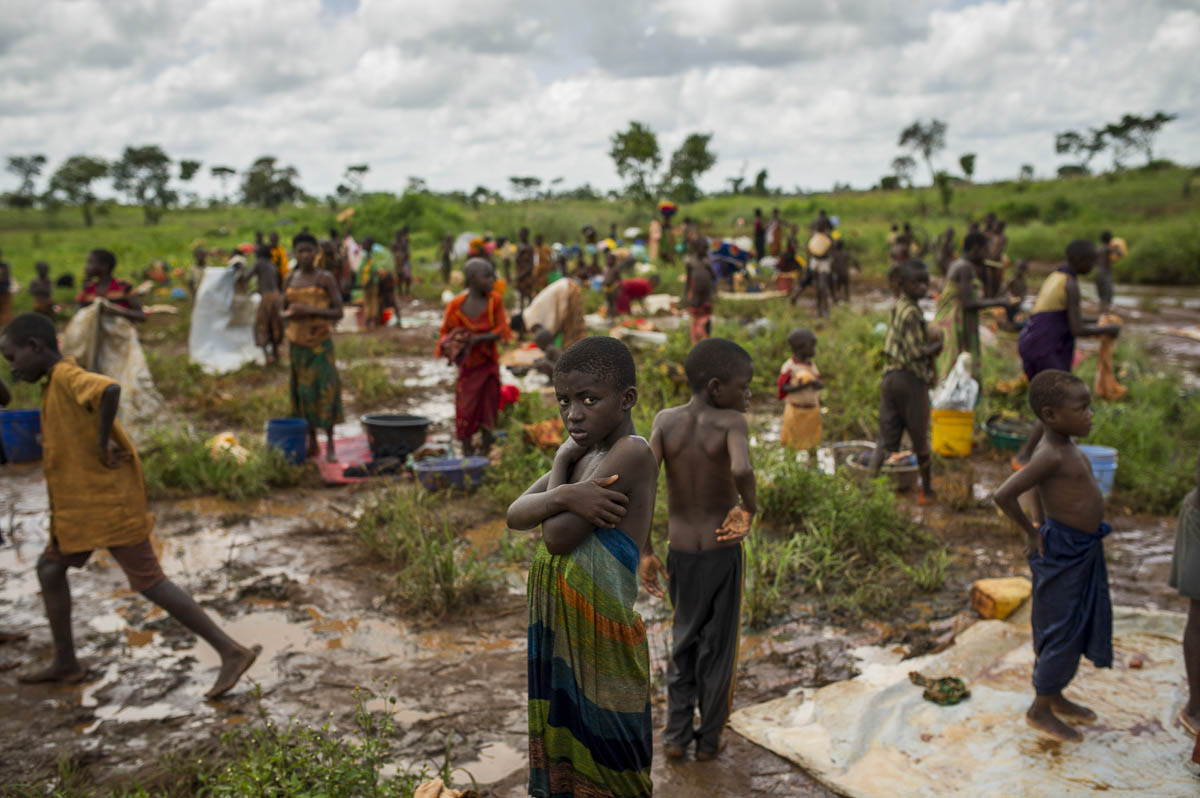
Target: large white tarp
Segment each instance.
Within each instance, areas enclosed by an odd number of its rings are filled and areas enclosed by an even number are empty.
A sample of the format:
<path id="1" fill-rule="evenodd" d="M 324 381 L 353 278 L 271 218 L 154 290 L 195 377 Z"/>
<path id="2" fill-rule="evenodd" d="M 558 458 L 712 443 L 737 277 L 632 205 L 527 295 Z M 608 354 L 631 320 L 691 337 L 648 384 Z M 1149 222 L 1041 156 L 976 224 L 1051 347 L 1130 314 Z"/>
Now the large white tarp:
<path id="1" fill-rule="evenodd" d="M 1029 728 L 1023 716 L 1032 699 L 1031 675 L 1033 660 L 1027 608 L 1010 622 L 982 621 L 967 629 L 951 648 L 936 654 L 900 662 L 901 652 L 869 646 L 853 652 L 864 660 L 860 677 L 737 710 L 729 722 L 738 733 L 800 765 L 836 792 L 855 798 L 873 796 L 1057 798 L 1080 795 L 1168 798 L 1200 794 L 1200 782 L 1185 767 L 1194 743 L 1175 721 L 1187 694 L 1181 649 L 1184 615 L 1117 607 L 1114 620 L 1114 668 L 1096 670 L 1085 659 L 1065 695 L 1097 711 L 1097 723 L 1076 725 L 1085 738 L 1079 743 L 1061 742 Z M 971 697 L 955 706 L 942 707 L 927 701 L 907 677 L 913 669 L 932 677 L 952 675 L 966 679 Z M 1140 669 L 1128 666 L 1136 657 L 1145 663 Z"/>
<path id="2" fill-rule="evenodd" d="M 199 287 L 196 292 L 189 336 L 189 354 L 192 360 L 201 366 L 206 372 L 215 374 L 234 371 L 249 363 L 264 363 L 265 359 L 261 349 L 254 344 L 254 324 L 260 297 L 247 291 L 244 280 L 237 279 L 245 273 L 223 267 L 206 267 Z"/>
<path id="3" fill-rule="evenodd" d="M 73 315 L 62 336 L 62 353 L 71 357 L 83 368 L 109 377 L 120 383 L 121 391 L 117 418 L 135 441 L 140 441 L 146 429 L 162 422 L 164 402 L 153 381 L 139 339 L 135 325 L 127 319 L 102 310 L 108 300 L 98 299 Z"/>

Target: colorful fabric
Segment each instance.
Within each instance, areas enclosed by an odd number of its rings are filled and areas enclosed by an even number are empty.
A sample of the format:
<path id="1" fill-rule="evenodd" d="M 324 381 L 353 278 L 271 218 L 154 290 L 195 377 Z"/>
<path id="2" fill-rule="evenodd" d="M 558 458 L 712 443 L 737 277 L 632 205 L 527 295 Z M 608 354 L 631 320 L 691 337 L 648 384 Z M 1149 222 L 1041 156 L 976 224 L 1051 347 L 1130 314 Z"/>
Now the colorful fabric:
<path id="1" fill-rule="evenodd" d="M 282 245 L 277 245 L 270 250 L 270 260 L 276 267 L 280 286 L 289 273 L 288 258 L 286 250 Z"/>
<path id="2" fill-rule="evenodd" d="M 306 317 L 287 319 L 286 334 L 289 344 L 313 349 L 329 339 L 332 333 L 332 323 L 328 318 Z M 310 285 L 300 287 L 288 286 L 285 293 L 287 305 L 301 304 L 322 309 L 330 307 L 331 300 L 325 288 L 319 285 Z"/>
<path id="3" fill-rule="evenodd" d="M 103 289 L 98 282 L 87 283 L 77 297 L 77 303 L 81 308 L 89 305 L 98 298 L 104 298 L 116 305 L 127 309 L 131 307 L 130 298 L 134 290 L 130 283 L 111 277 Z"/>
<path id="4" fill-rule="evenodd" d="M 806 450 L 818 447 L 821 443 L 822 433 L 821 409 L 815 406 L 807 407 L 785 403 L 781 429 L 781 442 L 787 447 L 798 450 Z"/>
<path id="5" fill-rule="evenodd" d="M 695 346 L 699 341 L 708 338 L 711 332 L 711 323 L 713 308 L 712 303 L 706 303 L 701 306 L 688 308 L 690 316 L 690 323 L 689 328 L 691 345 Z"/>
<path id="6" fill-rule="evenodd" d="M 1028 322 L 1021 332 L 1018 341 L 1018 349 L 1026 376 L 1030 380 L 1042 371 L 1050 369 L 1070 371 L 1073 364 L 1075 340 L 1070 328 L 1067 307 L 1067 285 L 1074 274 L 1063 266 L 1044 280 Z"/>
<path id="7" fill-rule="evenodd" d="M 62 553 L 69 554 L 103 548 L 135 545 L 147 539 L 155 521 L 149 513 L 143 469 L 135 447 L 118 420 L 113 423 L 110 439 L 131 457 L 113 470 L 101 462 L 97 439 L 99 404 L 105 389 L 118 383 L 111 378 L 84 370 L 69 357 L 65 357 L 52 367 L 42 393 L 41 409 L 43 464 L 51 513 L 50 533 Z"/>
<path id="8" fill-rule="evenodd" d="M 1197 504 L 1197 491 L 1193 490 L 1184 498 L 1177 522 L 1175 542 L 1168 584 L 1183 596 L 1195 600 L 1200 600 L 1200 508 Z"/>
<path id="9" fill-rule="evenodd" d="M 1080 656 L 1086 656 L 1098 668 L 1112 667 L 1112 607 L 1102 540 L 1112 530 L 1108 524 L 1102 522 L 1097 532 L 1086 532 L 1047 518 L 1039 531 L 1043 545 L 1043 554 L 1029 557 L 1033 586 L 1031 620 L 1035 658 L 1033 684 L 1038 695 L 1053 695 L 1062 691 L 1075 675 Z"/>
<path id="10" fill-rule="evenodd" d="M 257 310 L 254 328 L 256 345 L 260 347 L 280 344 L 284 338 L 284 329 L 283 320 L 281 316 L 283 303 L 282 294 L 276 291 L 269 291 L 261 294 L 261 299 Z"/>
<path id="11" fill-rule="evenodd" d="M 456 386 L 455 409 L 455 428 L 457 440 L 468 441 L 481 429 L 494 429 L 501 404 L 501 389 L 498 362 L 486 361 L 472 366 L 465 366 L 460 368 Z"/>
<path id="12" fill-rule="evenodd" d="M 291 413 L 293 417 L 303 418 L 308 422 L 310 430 L 327 430 L 344 420 L 339 374 L 337 370 L 332 338 L 328 337 L 312 348 L 293 343 L 289 345 Z"/>
<path id="13" fill-rule="evenodd" d="M 633 606 L 638 592 L 637 568 L 639 556 L 637 546 L 621 529 L 598 529 L 569 554 L 551 555 L 540 541 L 533 557 L 528 580 L 528 708 L 530 772 L 529 795 L 539 798 L 574 796 L 581 798 L 638 798 L 651 795 L 652 728 L 648 647 L 643 622 Z"/>
<path id="14" fill-rule="evenodd" d="M 461 293 L 448 303 L 439 335 L 440 340 L 454 330 L 462 327 L 474 334 L 494 333 L 498 336 L 497 340 L 475 343 L 461 364 L 465 369 L 489 363 L 498 364 L 498 342 L 506 342 L 512 340 L 512 333 L 508 323 L 502 297 L 498 290 L 488 295 L 486 308 L 477 316 L 467 317 L 461 308 L 469 295 L 468 291 Z M 436 356 L 443 356 L 439 346 L 435 352 Z"/>
<path id="15" fill-rule="evenodd" d="M 643 299 L 653 293 L 654 287 L 650 280 L 643 278 L 629 278 L 619 282 L 616 294 L 616 309 L 618 314 L 627 315 L 632 312 L 632 300 Z"/>
<path id="16" fill-rule="evenodd" d="M 924 349 L 929 345 L 928 334 L 923 314 L 918 305 L 906 295 L 902 295 L 896 301 L 892 309 L 884 345 L 884 355 L 887 362 L 886 371 L 895 370 L 907 370 L 932 386 L 936 380 L 936 375 L 931 358 L 924 354 Z"/>
<path id="17" fill-rule="evenodd" d="M 798 361 L 793 357 L 785 361 L 781 368 L 779 373 L 777 398 L 797 407 L 820 407 L 819 391 L 816 387 L 786 393 L 783 388 L 789 384 L 799 386 L 818 382 L 820 378 L 819 370 L 811 363 Z"/>

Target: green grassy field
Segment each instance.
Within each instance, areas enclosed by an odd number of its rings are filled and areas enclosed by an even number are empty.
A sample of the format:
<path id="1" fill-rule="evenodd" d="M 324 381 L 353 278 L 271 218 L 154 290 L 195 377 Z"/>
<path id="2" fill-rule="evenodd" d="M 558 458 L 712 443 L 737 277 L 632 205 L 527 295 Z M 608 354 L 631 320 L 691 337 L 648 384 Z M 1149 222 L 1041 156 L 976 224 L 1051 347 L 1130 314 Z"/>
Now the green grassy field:
<path id="1" fill-rule="evenodd" d="M 730 235 L 738 218 L 751 219 L 755 207 L 779 208 L 787 220 L 806 225 L 820 208 L 840 217 L 843 234 L 868 275 L 880 273 L 885 265 L 885 240 L 890 224 L 907 220 L 930 237 L 952 225 L 961 237 L 968 218 L 979 218 L 990 211 L 1009 221 L 1010 257 L 1049 262 L 1060 258 L 1065 244 L 1075 237 L 1095 238 L 1108 227 L 1130 244 L 1131 254 L 1116 265 L 1121 281 L 1185 284 L 1200 284 L 1200 186 L 1185 196 L 1184 185 L 1197 181 L 1191 169 L 1169 168 L 1074 179 L 955 186 L 949 214 L 945 214 L 933 188 L 793 196 L 716 196 L 682 208 L 679 214 L 700 218 L 712 235 Z M 68 271 L 80 275 L 88 249 L 105 246 L 117 254 L 121 276 L 137 275 L 156 258 L 177 266 L 190 264 L 192 247 L 224 248 L 253 239 L 254 230 L 278 231 L 285 240 L 305 225 L 320 237 L 334 224 L 335 211 L 324 205 L 284 208 L 277 215 L 266 210 L 238 207 L 169 211 L 158 225 L 144 226 L 141 209 L 111 205 L 98 215 L 95 227 L 85 228 L 77 210 L 0 210 L 0 247 L 20 284 L 28 284 L 35 260 L 47 260 L 54 276 Z M 377 194 L 357 202 L 356 230 L 387 240 L 402 223 L 412 226 L 415 262 L 434 262 L 440 236 L 467 231 L 512 237 L 522 224 L 554 241 L 577 242 L 584 223 L 606 232 L 609 225 L 647 227 L 651 210 L 626 201 L 563 200 L 496 203 L 475 208 L 433 196 Z M 13 299 L 17 310 L 29 308 L 30 299 L 24 292 Z M 62 290 L 58 298 L 67 302 L 71 292 Z"/>

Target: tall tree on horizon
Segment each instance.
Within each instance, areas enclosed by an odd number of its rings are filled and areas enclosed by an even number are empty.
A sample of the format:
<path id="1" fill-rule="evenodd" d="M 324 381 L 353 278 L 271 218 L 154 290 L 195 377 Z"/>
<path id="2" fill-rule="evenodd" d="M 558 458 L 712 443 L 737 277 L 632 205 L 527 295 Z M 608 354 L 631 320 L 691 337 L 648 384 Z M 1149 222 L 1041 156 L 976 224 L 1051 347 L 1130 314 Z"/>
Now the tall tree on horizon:
<path id="1" fill-rule="evenodd" d="M 143 206 L 145 224 L 157 224 L 164 210 L 177 200 L 177 193 L 169 189 L 171 159 L 159 145 L 126 146 L 121 158 L 110 167 L 114 189 L 125 193 L 131 202 Z"/>
<path id="2" fill-rule="evenodd" d="M 618 174 L 625 184 L 626 195 L 640 202 L 648 202 L 654 199 L 652 193 L 655 183 L 655 176 L 661 165 L 661 154 L 656 136 L 649 126 L 641 122 L 631 121 L 627 130 L 614 133 L 611 139 L 610 156 L 613 160 Z"/>
<path id="3" fill-rule="evenodd" d="M 6 170 L 17 176 L 20 181 L 18 189 L 8 194 L 7 199 L 9 205 L 20 208 L 28 208 L 33 206 L 36 200 L 36 194 L 34 190 L 36 178 L 40 175 L 47 161 L 46 156 L 41 153 L 21 156 L 8 156 Z"/>
<path id="4" fill-rule="evenodd" d="M 901 131 L 898 144 L 921 154 L 929 170 L 931 178 L 931 183 L 936 183 L 936 171 L 932 162 L 932 156 L 945 148 L 946 122 L 932 117 L 927 123 L 923 123 L 918 119 Z"/>
<path id="5" fill-rule="evenodd" d="M 91 227 L 94 223 L 92 208 L 97 199 L 91 188 L 93 182 L 108 175 L 109 171 L 109 164 L 101 159 L 85 155 L 74 155 L 65 160 L 56 170 L 50 179 L 49 192 L 53 195 L 61 194 L 68 203 L 79 206 L 86 226 Z"/>

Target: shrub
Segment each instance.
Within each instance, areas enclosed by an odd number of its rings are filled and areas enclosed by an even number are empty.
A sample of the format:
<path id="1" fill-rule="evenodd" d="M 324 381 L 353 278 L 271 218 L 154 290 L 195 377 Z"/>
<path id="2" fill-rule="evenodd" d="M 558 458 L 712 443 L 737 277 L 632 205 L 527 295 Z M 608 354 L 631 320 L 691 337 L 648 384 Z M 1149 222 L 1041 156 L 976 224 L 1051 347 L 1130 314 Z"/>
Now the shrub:
<path id="1" fill-rule="evenodd" d="M 1200 223 L 1193 221 L 1158 224 L 1149 234 L 1135 239 L 1131 242 L 1129 254 L 1115 263 L 1114 272 L 1119 280 L 1142 283 L 1177 284 L 1200 284 Z"/>
<path id="2" fill-rule="evenodd" d="M 242 444 L 249 452 L 245 462 L 240 463 L 229 453 L 212 455 L 203 439 L 188 431 L 162 429 L 152 431 L 149 440 L 141 449 L 148 494 L 153 499 L 208 495 L 215 494 L 234 501 L 268 496 L 272 489 L 297 485 L 304 468 L 288 463 L 280 452 L 255 441 L 247 441 Z"/>
<path id="3" fill-rule="evenodd" d="M 381 558 L 392 570 L 391 595 L 405 608 L 438 616 L 485 596 L 494 590 L 499 578 L 497 571 L 470 550 L 460 546 L 444 506 L 439 505 L 437 498 L 414 486 L 403 488 L 390 488 L 381 492 L 360 516 L 355 528 L 357 539 L 373 554 Z"/>

